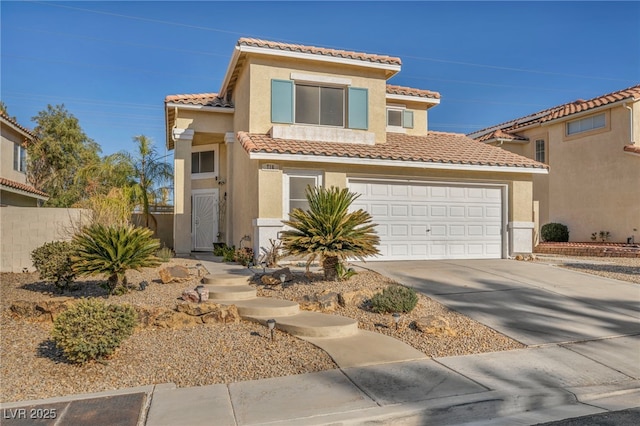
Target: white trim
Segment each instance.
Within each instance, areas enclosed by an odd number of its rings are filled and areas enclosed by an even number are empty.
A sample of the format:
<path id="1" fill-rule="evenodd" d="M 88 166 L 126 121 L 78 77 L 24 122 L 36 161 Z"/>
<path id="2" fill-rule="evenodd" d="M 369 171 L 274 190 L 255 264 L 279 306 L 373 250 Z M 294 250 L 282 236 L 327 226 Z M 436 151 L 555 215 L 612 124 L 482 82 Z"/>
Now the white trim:
<path id="1" fill-rule="evenodd" d="M 193 138 L 195 131 L 192 129 L 173 128 L 172 131 L 172 136 L 174 141 L 178 140 L 191 141 L 193 140 Z"/>
<path id="2" fill-rule="evenodd" d="M 225 144 L 234 143 L 236 140 L 236 134 L 233 132 L 226 132 L 224 138 L 224 140 Z"/>
<path id="3" fill-rule="evenodd" d="M 316 186 L 323 186 L 323 172 L 318 170 L 285 169 L 283 172 L 282 180 L 283 184 L 282 204 L 283 220 L 287 220 L 290 212 L 289 204 L 290 204 L 289 194 L 290 186 L 290 177 L 311 177 L 316 179 Z"/>
<path id="4" fill-rule="evenodd" d="M 236 108 L 226 107 L 217 107 L 202 105 L 190 105 L 171 102 L 166 104 L 167 107 L 172 107 L 185 110 L 193 110 L 213 112 L 226 113 L 234 113 Z"/>
<path id="5" fill-rule="evenodd" d="M 387 70 L 395 72 L 394 74 L 402 70 L 400 65 L 387 64 L 359 59 L 342 58 L 329 55 L 324 55 L 302 52 L 295 52 L 280 50 L 272 48 L 241 45 L 236 47 L 243 53 L 254 53 L 275 56 L 279 56 L 300 59 L 307 59 L 322 62 L 336 63 L 349 65 Z"/>
<path id="6" fill-rule="evenodd" d="M 262 227 L 266 226 L 271 227 L 283 226 L 282 219 L 276 218 L 257 218 L 252 221 L 253 226 Z"/>
<path id="7" fill-rule="evenodd" d="M 406 95 L 390 94 L 386 93 L 386 99 L 391 100 L 410 102 L 415 102 L 426 103 L 434 105 L 440 104 L 440 99 L 434 98 L 423 97 Z"/>
<path id="8" fill-rule="evenodd" d="M 329 84 L 341 86 L 349 86 L 352 84 L 352 80 L 349 78 L 344 78 L 331 76 L 310 74 L 292 72 L 290 75 L 290 80 L 293 80 L 297 82 L 305 82 L 323 84 Z"/>
<path id="9" fill-rule="evenodd" d="M 219 174 L 219 144 L 208 144 L 206 145 L 202 145 L 192 146 L 191 153 L 213 151 L 214 153 L 214 171 L 205 173 L 193 173 L 189 171 L 192 180 L 209 179 L 217 177 Z"/>
<path id="10" fill-rule="evenodd" d="M 495 172 L 536 174 L 548 174 L 548 169 L 526 167 L 504 166 L 491 166 L 460 164 L 420 162 L 416 161 L 384 160 L 365 158 L 359 158 L 309 155 L 287 154 L 251 152 L 248 157 L 253 160 L 286 161 L 312 162 L 323 163 L 350 164 L 392 167 L 402 167 L 426 169 L 458 170 L 463 171 L 472 171 Z"/>

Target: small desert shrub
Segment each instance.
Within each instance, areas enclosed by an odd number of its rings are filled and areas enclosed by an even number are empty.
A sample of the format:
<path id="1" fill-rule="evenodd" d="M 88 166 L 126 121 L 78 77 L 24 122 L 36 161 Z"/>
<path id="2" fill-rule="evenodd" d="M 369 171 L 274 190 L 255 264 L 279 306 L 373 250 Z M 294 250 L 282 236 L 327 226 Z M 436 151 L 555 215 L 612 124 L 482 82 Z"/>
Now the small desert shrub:
<path id="1" fill-rule="evenodd" d="M 31 252 L 31 258 L 34 266 L 42 279 L 53 284 L 61 292 L 67 291 L 75 278 L 76 274 L 73 269 L 73 264 L 72 257 L 78 248 L 72 243 L 67 241 L 56 241 L 43 244 Z"/>
<path id="2" fill-rule="evenodd" d="M 393 313 L 398 312 L 407 313 L 413 310 L 417 304 L 418 300 L 416 292 L 411 288 L 398 285 L 394 285 L 384 289 L 382 293 L 379 293 L 373 296 L 371 300 L 372 310 L 378 313 Z"/>
<path id="3" fill-rule="evenodd" d="M 224 262 L 235 262 L 235 252 L 236 254 L 235 246 L 228 246 L 225 244 L 213 248 L 214 249 L 213 254 L 216 256 L 222 256 Z"/>
<path id="4" fill-rule="evenodd" d="M 97 299 L 86 299 L 79 302 L 67 310 L 59 314 L 55 320 L 52 332 L 52 338 L 61 349 L 68 360 L 74 363 L 82 364 L 92 360 L 99 360 L 110 356 L 121 344 L 127 338 L 132 334 L 136 323 L 136 313 L 133 307 L 129 305 L 111 305 Z"/>
<path id="5" fill-rule="evenodd" d="M 253 263 L 254 259 L 254 253 L 252 248 L 248 247 L 241 247 L 235 251 L 234 261 L 239 263 L 244 266 L 246 266 L 250 263 Z"/>
<path id="6" fill-rule="evenodd" d="M 543 225 L 541 229 L 541 237 L 544 242 L 568 242 L 569 238 L 569 233 L 568 228 L 566 225 L 558 223 L 548 223 Z"/>
<path id="7" fill-rule="evenodd" d="M 170 261 L 174 256 L 174 255 L 173 251 L 169 248 L 168 247 L 164 247 L 162 248 L 156 252 L 156 256 L 161 262 L 166 263 Z"/>
<path id="8" fill-rule="evenodd" d="M 345 281 L 349 280 L 352 276 L 356 275 L 358 273 L 352 268 L 348 268 L 341 262 L 336 265 L 336 269 L 337 277 L 339 281 Z"/>

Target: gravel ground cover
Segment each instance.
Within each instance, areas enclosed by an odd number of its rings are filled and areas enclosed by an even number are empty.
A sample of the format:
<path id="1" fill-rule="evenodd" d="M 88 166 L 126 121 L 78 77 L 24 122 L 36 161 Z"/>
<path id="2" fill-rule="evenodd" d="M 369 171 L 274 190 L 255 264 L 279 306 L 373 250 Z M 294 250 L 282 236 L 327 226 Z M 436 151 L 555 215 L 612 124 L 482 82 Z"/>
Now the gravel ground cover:
<path id="1" fill-rule="evenodd" d="M 640 284 L 640 258 L 606 257 L 569 257 L 558 255 L 536 255 L 537 261 L 542 262 L 555 264 L 561 267 L 608 278 Z"/>
<path id="2" fill-rule="evenodd" d="M 299 374 L 336 368 L 335 364 L 325 352 L 310 344 L 278 331 L 275 341 L 271 341 L 265 328 L 257 324 L 243 321 L 239 324 L 209 324 L 176 330 L 150 328 L 137 330 L 132 337 L 125 341 L 113 358 L 104 363 L 91 363 L 81 366 L 68 364 L 49 336 L 51 324 L 13 318 L 7 308 L 16 300 L 41 301 L 60 296 L 50 293 L 51 287 L 41 282 L 35 273 L 0 275 L 0 402 L 10 402 L 170 382 L 176 383 L 179 387 L 196 386 Z M 523 348 L 520 343 L 453 311 L 424 296 L 420 296 L 416 309 L 401 318 L 397 331 L 390 315 L 375 314 L 359 307 L 339 307 L 332 313 L 358 319 L 360 328 L 383 333 L 402 340 L 430 356 L 445 356 Z M 324 291 L 337 292 L 386 287 L 394 282 L 373 272 L 361 272 L 347 282 L 323 282 L 319 273 L 307 277 L 299 271 L 294 282 L 269 288 L 256 282 L 259 295 L 296 300 Z M 158 268 L 128 273 L 129 282 L 136 285 L 143 281 L 150 283 L 144 291 L 135 290 L 125 295 L 109 297 L 109 302 L 140 304 L 174 307 L 183 289 L 196 287 L 197 278 L 190 282 L 163 284 L 158 279 Z M 551 259 L 540 256 L 538 261 L 545 261 L 586 272 L 639 283 L 640 265 L 638 259 L 566 258 Z M 416 318 L 432 314 L 444 318 L 456 335 L 423 335 L 411 325 Z M 74 297 L 106 297 L 106 291 L 99 286 L 100 279 L 79 281 L 80 289 L 63 295 Z M 175 259 L 170 263 L 193 267 L 198 262 L 192 259 Z"/>

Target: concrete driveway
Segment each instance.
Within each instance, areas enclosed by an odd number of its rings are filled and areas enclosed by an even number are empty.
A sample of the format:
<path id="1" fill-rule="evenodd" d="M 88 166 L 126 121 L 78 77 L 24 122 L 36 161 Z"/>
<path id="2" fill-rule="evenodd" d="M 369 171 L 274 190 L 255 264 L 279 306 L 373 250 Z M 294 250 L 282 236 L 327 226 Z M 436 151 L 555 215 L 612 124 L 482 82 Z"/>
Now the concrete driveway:
<path id="1" fill-rule="evenodd" d="M 618 336 L 640 334 L 640 286 L 633 284 L 568 270 L 545 264 L 502 259 L 497 260 L 399 261 L 358 263 L 358 265 L 371 269 L 413 288 L 445 305 L 527 345 L 539 345 L 597 339 Z"/>

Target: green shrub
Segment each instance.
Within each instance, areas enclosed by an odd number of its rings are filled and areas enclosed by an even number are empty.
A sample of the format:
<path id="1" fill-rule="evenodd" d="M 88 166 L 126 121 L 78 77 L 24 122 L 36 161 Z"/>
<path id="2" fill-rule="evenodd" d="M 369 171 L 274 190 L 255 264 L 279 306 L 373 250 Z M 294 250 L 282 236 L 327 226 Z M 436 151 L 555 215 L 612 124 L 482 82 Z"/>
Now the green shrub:
<path id="1" fill-rule="evenodd" d="M 136 311 L 131 305 L 109 305 L 97 299 L 84 299 L 67 310 L 59 314 L 55 320 L 52 332 L 53 339 L 69 361 L 81 364 L 91 360 L 99 360 L 110 356 L 121 344 L 127 338 L 132 334 L 136 323 Z"/>
<path id="2" fill-rule="evenodd" d="M 165 246 L 156 252 L 156 256 L 161 262 L 166 263 L 170 261 L 174 256 L 174 255 L 173 251 L 169 248 Z"/>
<path id="3" fill-rule="evenodd" d="M 31 258 L 34 266 L 42 279 L 53 284 L 61 292 L 67 291 L 75 278 L 76 274 L 73 269 L 73 264 L 72 257 L 75 253 L 77 248 L 73 243 L 65 241 L 56 241 L 43 244 L 31 252 Z"/>
<path id="4" fill-rule="evenodd" d="M 339 262 L 336 266 L 336 271 L 338 280 L 341 281 L 345 281 L 349 280 L 352 276 L 356 275 L 358 273 L 352 268 L 348 268 L 341 262 Z"/>
<path id="5" fill-rule="evenodd" d="M 541 235 L 542 241 L 547 242 L 568 242 L 569 238 L 569 231 L 567 226 L 559 223 L 548 223 L 543 225 L 541 229 Z"/>
<path id="6" fill-rule="evenodd" d="M 394 285 L 384 289 L 382 293 L 377 294 L 372 297 L 371 302 L 373 311 L 379 313 L 393 313 L 398 312 L 407 313 L 413 310 L 417 304 L 418 300 L 416 292 L 411 288 L 398 285 Z"/>
<path id="7" fill-rule="evenodd" d="M 127 287 L 126 271 L 131 269 L 138 270 L 144 267 L 153 267 L 158 265 L 159 261 L 154 255 L 159 248 L 159 240 L 152 238 L 152 231 L 146 228 L 139 228 L 127 225 L 123 226 L 104 226 L 100 224 L 95 224 L 84 229 L 74 237 L 74 242 L 79 246 L 77 255 L 73 257 L 75 271 L 80 274 L 85 275 L 105 274 L 109 276 L 108 281 L 110 293 L 114 294 L 117 287 L 122 286 Z"/>

